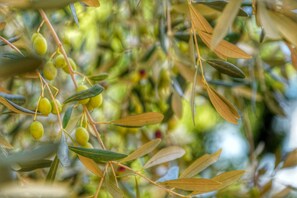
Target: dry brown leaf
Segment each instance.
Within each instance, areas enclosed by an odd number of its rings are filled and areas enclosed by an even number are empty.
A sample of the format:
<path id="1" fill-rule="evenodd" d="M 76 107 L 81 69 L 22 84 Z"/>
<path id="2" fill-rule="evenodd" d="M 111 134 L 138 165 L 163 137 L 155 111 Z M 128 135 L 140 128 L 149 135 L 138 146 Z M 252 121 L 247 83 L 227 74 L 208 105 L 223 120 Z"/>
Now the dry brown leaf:
<path id="1" fill-rule="evenodd" d="M 100 4 L 99 0 L 81 0 L 82 2 L 91 7 L 99 7 L 100 5 Z"/>
<path id="2" fill-rule="evenodd" d="M 98 176 L 98 177 L 102 177 L 103 175 L 103 173 L 98 166 L 93 160 L 80 155 L 78 155 L 79 160 L 80 160 L 85 167 L 94 174 Z"/>
<path id="3" fill-rule="evenodd" d="M 191 21 L 194 27 L 197 31 L 201 31 L 209 33 L 212 33 L 213 29 L 206 19 L 197 11 L 193 5 L 189 4 L 189 10 Z"/>
<path id="4" fill-rule="evenodd" d="M 184 170 L 180 176 L 180 178 L 190 178 L 196 175 L 209 166 L 214 163 L 218 160 L 222 151 L 222 149 L 221 149 L 216 152 L 210 155 L 208 154 L 206 154 L 196 160 L 188 167 Z"/>
<path id="5" fill-rule="evenodd" d="M 182 116 L 183 109 L 182 106 L 182 102 L 181 98 L 178 94 L 174 92 L 172 96 L 171 106 L 172 106 L 173 111 L 178 118 L 181 118 Z"/>
<path id="6" fill-rule="evenodd" d="M 238 47 L 224 40 L 222 40 L 213 51 L 220 57 L 239 58 L 248 59 L 252 57 Z M 205 32 L 199 31 L 198 33 L 204 43 L 210 48 L 210 44 L 212 37 L 212 35 Z"/>
<path id="7" fill-rule="evenodd" d="M 6 25 L 6 22 L 0 22 L 0 31 L 4 29 Z"/>
<path id="8" fill-rule="evenodd" d="M 121 160 L 120 159 L 120 163 L 122 163 L 136 159 L 145 155 L 151 152 L 152 151 L 160 144 L 161 140 L 162 139 L 155 139 L 143 145 L 139 148 L 130 154 L 125 158 Z"/>
<path id="9" fill-rule="evenodd" d="M 211 49 L 215 49 L 217 46 L 223 39 L 227 34 L 228 30 L 232 24 L 239 10 L 242 0 L 230 0 L 229 2 L 224 9 L 222 13 L 218 19 L 218 21 L 214 29 L 212 38 L 211 43 Z"/>
<path id="10" fill-rule="evenodd" d="M 279 13 L 271 11 L 268 11 L 268 13 L 271 18 L 274 22 L 274 24 L 285 39 L 296 46 L 297 46 L 297 39 L 296 32 L 295 32 L 297 28 L 297 23 L 288 17 Z"/>
<path id="11" fill-rule="evenodd" d="M 263 196 L 270 191 L 272 187 L 272 180 L 271 180 L 266 183 L 265 184 L 261 189 L 260 193 L 261 197 L 265 197 Z"/>
<path id="12" fill-rule="evenodd" d="M 161 113 L 155 112 L 149 112 L 141 114 L 140 114 L 128 116 L 124 118 L 122 118 L 118 120 L 111 121 L 111 125 L 112 124 L 125 127 L 141 127 L 145 125 L 157 124 L 161 122 L 162 121 L 164 117 Z"/>
<path id="13" fill-rule="evenodd" d="M 180 148 L 182 147 L 173 146 L 169 146 L 159 151 L 149 160 L 147 162 L 144 166 L 145 169 L 159 164 L 174 160 L 183 156 L 185 153 L 184 149 Z"/>
<path id="14" fill-rule="evenodd" d="M 291 167 L 296 166 L 297 166 L 297 149 L 295 149 L 289 153 L 286 158 L 284 162 L 283 168 Z"/>
<path id="15" fill-rule="evenodd" d="M 182 179 L 170 180 L 160 183 L 163 185 L 167 186 L 171 188 L 175 188 L 188 191 L 197 191 L 201 189 L 202 189 L 207 192 L 213 191 L 219 189 L 219 188 L 221 184 L 220 182 L 210 179 L 198 178 L 180 178 Z"/>
<path id="16" fill-rule="evenodd" d="M 175 62 L 178 70 L 183 77 L 184 78 L 189 82 L 192 82 L 193 84 L 195 73 L 195 69 L 191 67 L 190 67 L 186 65 L 191 65 L 191 63 L 189 63 L 189 64 L 177 61 Z M 198 74 L 197 77 L 197 82 L 199 85 L 203 85 L 203 82 L 200 76 Z"/>
<path id="17" fill-rule="evenodd" d="M 265 35 L 270 38 L 273 39 L 280 39 L 281 37 L 280 33 L 276 27 L 274 22 L 273 22 L 271 18 L 268 14 L 268 11 L 265 5 L 265 2 L 261 1 L 258 1 L 257 4 L 257 11 L 256 15 L 257 19 L 258 20 L 260 24 L 257 24 L 262 26 L 265 32 Z"/>
<path id="18" fill-rule="evenodd" d="M 222 96 L 218 93 L 212 88 L 208 86 L 206 86 L 207 91 L 211 102 L 218 113 L 227 121 L 234 124 L 238 124 L 238 120 L 240 117 L 240 116 L 234 106 Z"/>
<path id="19" fill-rule="evenodd" d="M 258 102 L 262 101 L 263 99 L 263 97 L 258 93 L 253 93 L 253 90 L 251 88 L 247 87 L 234 87 L 232 90 L 233 94 L 237 95 L 238 96 L 244 97 L 249 100 L 253 100 L 252 99 Z"/>
<path id="20" fill-rule="evenodd" d="M 7 149 L 13 149 L 13 147 L 1 134 L 0 137 L 0 146 L 1 146 Z"/>
<path id="21" fill-rule="evenodd" d="M 105 186 L 106 190 L 112 195 L 112 197 L 118 198 L 122 198 L 124 197 L 124 193 L 123 192 L 117 185 L 113 177 L 112 176 L 108 176 L 104 181 Z"/>
<path id="22" fill-rule="evenodd" d="M 223 173 L 214 177 L 215 178 L 211 178 L 214 180 L 222 183 L 220 187 L 220 189 L 224 188 L 232 184 L 237 181 L 242 177 L 245 172 L 246 171 L 240 170 L 234 170 L 236 171 L 231 171 Z"/>

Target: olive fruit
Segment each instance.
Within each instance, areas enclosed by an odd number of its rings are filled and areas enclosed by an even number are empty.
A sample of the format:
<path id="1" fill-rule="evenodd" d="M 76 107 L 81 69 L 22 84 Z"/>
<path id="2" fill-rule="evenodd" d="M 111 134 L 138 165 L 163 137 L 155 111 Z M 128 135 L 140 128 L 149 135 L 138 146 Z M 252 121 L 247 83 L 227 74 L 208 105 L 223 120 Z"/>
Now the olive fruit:
<path id="1" fill-rule="evenodd" d="M 66 65 L 66 63 L 63 55 L 61 54 L 60 54 L 56 56 L 54 60 L 54 65 L 58 68 L 64 68 Z"/>
<path id="2" fill-rule="evenodd" d="M 55 79 L 55 78 L 57 75 L 57 70 L 52 61 L 48 61 L 45 65 L 43 69 L 43 75 L 47 80 L 51 80 Z"/>
<path id="3" fill-rule="evenodd" d="M 82 147 L 86 148 L 94 148 L 92 144 L 88 142 L 87 143 L 87 144 Z"/>
<path id="4" fill-rule="evenodd" d="M 76 64 L 72 58 L 68 58 L 68 60 L 71 66 L 73 71 L 75 71 L 77 69 L 77 65 Z M 65 66 L 63 68 L 64 71 L 69 74 L 70 73 L 68 65 L 67 65 L 65 61 Z"/>
<path id="5" fill-rule="evenodd" d="M 85 85 L 79 85 L 76 90 L 78 92 L 83 91 L 88 89 L 89 88 Z M 87 104 L 88 103 L 90 99 L 88 98 L 82 100 L 80 100 L 79 103 L 82 104 Z"/>
<path id="6" fill-rule="evenodd" d="M 89 103 L 88 101 L 87 106 L 88 110 L 92 110 L 96 108 L 101 106 L 103 101 L 103 99 L 102 94 L 100 94 L 96 96 L 90 98 Z"/>
<path id="7" fill-rule="evenodd" d="M 41 35 L 43 34 L 37 33 L 35 35 L 34 33 L 32 37 L 33 47 L 35 51 L 38 55 L 45 55 L 47 51 L 47 43 L 46 39 Z"/>
<path id="8" fill-rule="evenodd" d="M 57 103 L 58 112 L 60 113 L 62 110 L 62 106 L 59 100 L 55 99 L 56 105 Z M 54 114 L 57 114 L 57 111 L 55 106 L 54 101 L 51 101 L 52 111 L 50 111 Z"/>
<path id="9" fill-rule="evenodd" d="M 77 143 L 83 146 L 87 145 L 87 144 L 89 140 L 89 135 L 88 131 L 84 128 L 82 127 L 78 127 L 75 132 L 75 136 Z"/>
<path id="10" fill-rule="evenodd" d="M 47 98 L 44 97 L 40 99 L 38 106 L 38 111 L 43 114 L 46 115 L 48 115 L 52 110 L 52 106 L 50 102 Z"/>
<path id="11" fill-rule="evenodd" d="M 30 133 L 33 137 L 36 141 L 37 140 L 41 139 L 44 133 L 44 129 L 42 123 L 38 121 L 33 121 L 30 126 L 29 128 L 30 132 Z"/>

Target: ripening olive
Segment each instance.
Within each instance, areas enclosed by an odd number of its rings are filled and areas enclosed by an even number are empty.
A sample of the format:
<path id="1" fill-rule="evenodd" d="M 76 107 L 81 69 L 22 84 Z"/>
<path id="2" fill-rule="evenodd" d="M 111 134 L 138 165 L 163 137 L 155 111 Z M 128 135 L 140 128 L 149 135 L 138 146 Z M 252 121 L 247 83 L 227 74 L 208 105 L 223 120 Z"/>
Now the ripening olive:
<path id="1" fill-rule="evenodd" d="M 35 35 L 34 33 L 32 37 L 33 43 L 33 47 L 36 53 L 40 55 L 42 55 L 46 54 L 47 50 L 47 43 L 46 39 L 41 35 L 43 34 L 37 33 Z"/>
<path id="2" fill-rule="evenodd" d="M 79 85 L 76 90 L 78 92 L 83 91 L 88 89 L 89 88 L 85 85 Z M 90 99 L 88 98 L 82 100 L 80 100 L 79 103 L 82 104 L 87 104 L 88 103 Z"/>
<path id="3" fill-rule="evenodd" d="M 96 108 L 101 106 L 103 101 L 103 99 L 102 94 L 100 94 L 91 98 L 90 99 L 88 103 L 87 102 L 87 106 L 88 110 L 92 110 Z"/>
<path id="4" fill-rule="evenodd" d="M 86 148 L 94 148 L 92 144 L 88 142 L 87 143 L 87 144 L 82 147 Z"/>
<path id="5" fill-rule="evenodd" d="M 71 66 L 73 71 L 75 71 L 77 69 L 77 65 L 76 64 L 72 58 L 68 58 L 68 60 Z M 69 74 L 70 73 L 69 68 L 65 60 L 65 66 L 63 68 L 64 71 Z"/>
<path id="6" fill-rule="evenodd" d="M 60 54 L 56 56 L 54 60 L 54 65 L 58 68 L 64 68 L 66 65 L 66 63 L 63 55 L 61 54 Z"/>
<path id="7" fill-rule="evenodd" d="M 55 79 L 55 78 L 57 75 L 57 70 L 52 61 L 48 61 L 45 65 L 43 69 L 43 75 L 47 80 L 51 80 Z"/>
<path id="8" fill-rule="evenodd" d="M 58 111 L 60 114 L 62 110 L 62 106 L 59 100 L 55 99 L 56 105 L 57 103 Z M 50 111 L 54 114 L 57 114 L 57 111 L 55 106 L 54 101 L 51 101 L 52 111 Z"/>
<path id="9" fill-rule="evenodd" d="M 38 106 L 38 111 L 43 114 L 46 115 L 48 115 L 52 110 L 52 106 L 50 102 L 47 98 L 44 97 L 40 99 Z"/>
<path id="10" fill-rule="evenodd" d="M 35 140 L 39 140 L 41 137 L 42 139 L 42 137 L 44 133 L 44 129 L 42 123 L 38 121 L 33 121 L 30 126 L 29 128 L 30 132 L 30 133 L 33 137 Z"/>
<path id="11" fill-rule="evenodd" d="M 78 127 L 75 132 L 75 136 L 77 143 L 78 143 L 83 146 L 87 145 L 87 144 L 89 140 L 89 135 L 88 131 L 84 128 L 82 127 Z"/>

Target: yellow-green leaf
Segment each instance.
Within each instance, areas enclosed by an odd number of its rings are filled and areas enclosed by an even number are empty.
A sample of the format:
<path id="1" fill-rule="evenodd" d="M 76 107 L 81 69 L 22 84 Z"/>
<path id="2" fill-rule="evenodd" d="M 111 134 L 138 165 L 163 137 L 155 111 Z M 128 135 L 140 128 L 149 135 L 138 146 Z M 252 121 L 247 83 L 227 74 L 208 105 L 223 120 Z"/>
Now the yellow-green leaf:
<path id="1" fill-rule="evenodd" d="M 157 124 L 161 122 L 162 121 L 164 117 L 161 113 L 155 112 L 149 112 L 145 113 L 139 114 L 125 117 L 118 120 L 111 121 L 110 123 L 118 126 L 127 127 L 141 127 L 147 125 Z"/>
<path id="2" fill-rule="evenodd" d="M 222 96 L 218 93 L 212 88 L 208 86 L 206 86 L 207 91 L 211 102 L 216 110 L 225 120 L 234 124 L 238 124 L 238 120 L 240 117 L 240 116 L 234 106 Z"/>
<path id="3" fill-rule="evenodd" d="M 181 119 L 183 110 L 182 101 L 180 96 L 175 92 L 174 92 L 172 96 L 171 104 L 173 112 L 174 112 L 177 117 Z"/>
<path id="4" fill-rule="evenodd" d="M 161 141 L 161 139 L 155 139 L 143 145 L 136 150 L 130 154 L 125 158 L 121 160 L 120 159 L 120 163 L 122 163 L 136 159 L 141 157 L 149 153 L 155 149 L 159 144 Z"/>
<path id="5" fill-rule="evenodd" d="M 181 178 L 183 179 L 170 180 L 160 183 L 171 188 L 175 188 L 188 191 L 197 191 L 201 189 L 202 189 L 207 192 L 213 191 L 219 189 L 219 188 L 221 184 L 220 182 L 210 179 L 198 178 Z"/>
<path id="6" fill-rule="evenodd" d="M 215 47 L 214 51 L 219 57 L 224 58 L 228 57 L 231 58 L 239 58 L 248 59 L 252 57 L 238 47 L 224 40 L 223 40 L 221 41 L 220 41 L 216 48 Z M 202 31 L 198 31 L 198 33 L 204 43 L 210 48 L 210 44 L 212 37 L 212 35 L 208 33 Z"/>
<path id="7" fill-rule="evenodd" d="M 210 155 L 208 154 L 206 154 L 196 160 L 188 167 L 181 173 L 180 178 L 190 178 L 194 176 L 202 171 L 212 164 L 216 162 L 219 158 L 222 151 L 221 149 L 216 152 Z"/>
<path id="8" fill-rule="evenodd" d="M 189 5 L 189 10 L 191 21 L 195 29 L 201 31 L 209 33 L 212 33 L 213 30 L 211 26 L 205 18 L 190 4 Z"/>
<path id="9" fill-rule="evenodd" d="M 98 177 L 102 177 L 103 175 L 103 174 L 99 167 L 98 166 L 93 160 L 83 156 L 79 155 L 78 156 L 79 159 L 85 167 L 94 174 L 98 176 Z"/>
<path id="10" fill-rule="evenodd" d="M 231 171 L 223 173 L 214 177 L 215 178 L 211 178 L 214 180 L 222 183 L 220 187 L 220 189 L 224 188 L 232 184 L 237 181 L 242 177 L 245 172 L 246 171 L 240 170 L 234 170 L 236 171 Z"/>
<path id="11" fill-rule="evenodd" d="M 174 160 L 183 156 L 185 153 L 184 149 L 180 148 L 182 147 L 172 146 L 170 146 L 163 149 L 158 152 L 149 160 L 147 162 L 144 166 L 145 169 L 159 164 Z"/>
<path id="12" fill-rule="evenodd" d="M 234 20 L 234 19 L 238 12 L 241 4 L 242 0 L 230 0 L 226 7 L 224 9 L 222 13 L 218 19 L 218 21 L 213 32 L 213 36 L 211 42 L 211 49 L 215 49 L 217 46 L 223 39 L 226 35 L 228 31 Z"/>

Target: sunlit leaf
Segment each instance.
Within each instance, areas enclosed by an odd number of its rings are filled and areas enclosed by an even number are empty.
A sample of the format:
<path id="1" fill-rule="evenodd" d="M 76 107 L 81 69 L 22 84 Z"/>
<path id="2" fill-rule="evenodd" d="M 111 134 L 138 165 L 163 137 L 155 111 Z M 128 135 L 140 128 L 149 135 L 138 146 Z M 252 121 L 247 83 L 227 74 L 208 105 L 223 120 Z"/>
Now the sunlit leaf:
<path id="1" fill-rule="evenodd" d="M 0 96 L 0 103 L 4 105 L 6 107 L 13 112 L 20 114 L 31 115 L 35 115 L 35 111 L 29 110 L 14 103 L 8 100 L 3 97 Z"/>
<path id="2" fill-rule="evenodd" d="M 54 159 L 51 164 L 51 166 L 46 178 L 46 181 L 51 181 L 51 182 L 55 180 L 56 175 L 59 164 L 59 159 L 57 155 L 56 155 Z"/>
<path id="3" fill-rule="evenodd" d="M 113 197 L 122 198 L 124 197 L 124 193 L 123 192 L 116 184 L 114 177 L 110 176 L 108 176 L 104 181 L 104 185 L 106 189 L 112 196 Z"/>
<path id="4" fill-rule="evenodd" d="M 118 126 L 129 127 L 141 127 L 147 125 L 157 124 L 161 122 L 162 121 L 164 117 L 161 113 L 155 112 L 148 112 L 146 113 L 145 113 L 134 115 L 129 116 L 116 120 L 110 122 L 110 123 Z"/>
<path id="5" fill-rule="evenodd" d="M 18 169 L 15 171 L 22 172 L 26 172 L 42 168 L 46 168 L 51 166 L 52 162 L 51 160 L 40 159 L 42 160 L 35 160 L 29 161 L 22 163 L 18 163 L 19 169 Z"/>
<path id="6" fill-rule="evenodd" d="M 220 187 L 220 189 L 224 188 L 232 184 L 237 181 L 242 177 L 245 172 L 246 171 L 240 170 L 234 170 L 236 171 L 231 171 L 223 173 L 212 178 L 214 180 L 222 183 Z"/>
<path id="7" fill-rule="evenodd" d="M 172 96 L 171 104 L 173 111 L 178 118 L 181 118 L 182 116 L 183 109 L 181 97 L 176 93 L 174 92 Z"/>
<path id="8" fill-rule="evenodd" d="M 198 4 L 202 4 L 214 9 L 218 11 L 222 11 L 226 8 L 224 7 L 229 3 L 225 1 L 210 1 L 208 2 L 198 2 Z M 248 15 L 244 10 L 240 8 L 238 13 L 236 14 L 239 16 L 247 17 Z"/>
<path id="9" fill-rule="evenodd" d="M 217 46 L 223 39 L 227 34 L 228 30 L 232 24 L 239 10 L 242 0 L 230 0 L 226 7 L 224 9 L 222 13 L 218 19 L 217 23 L 214 29 L 212 38 L 210 46 L 211 46 L 211 49 L 215 49 Z"/>
<path id="10" fill-rule="evenodd" d="M 2 60 L 0 62 L 0 77 L 8 77 L 34 71 L 38 68 L 43 64 L 43 62 L 40 58 L 36 57 L 16 57 L 18 58 L 6 60 L 8 59 Z"/>
<path id="11" fill-rule="evenodd" d="M 239 78 L 245 78 L 245 75 L 241 69 L 234 65 L 226 61 L 218 60 L 207 60 L 207 63 L 216 69 L 220 72 L 228 75 L 232 77 Z"/>
<path id="12" fill-rule="evenodd" d="M 283 168 L 294 167 L 292 166 L 297 166 L 297 149 L 295 149 L 289 153 L 286 158 L 283 165 Z"/>
<path id="13" fill-rule="evenodd" d="M 174 160 L 183 156 L 185 153 L 184 149 L 180 148 L 182 147 L 173 146 L 169 146 L 159 151 L 150 159 L 147 162 L 144 166 L 145 169 L 160 164 Z"/>
<path id="14" fill-rule="evenodd" d="M 62 123 L 64 129 L 65 128 L 66 128 L 71 117 L 73 109 L 73 106 L 69 106 L 71 107 L 68 107 L 64 115 Z"/>
<path id="15" fill-rule="evenodd" d="M 69 146 L 69 149 L 77 154 L 94 160 L 97 162 L 104 162 L 108 161 L 117 160 L 121 159 L 127 156 L 126 154 L 117 153 L 112 151 L 107 150 L 95 149 L 79 147 Z"/>
<path id="16" fill-rule="evenodd" d="M 134 160 L 143 156 L 151 152 L 152 151 L 160 144 L 161 140 L 162 139 L 155 139 L 143 145 L 133 152 L 123 159 L 119 161 L 122 163 L 129 161 Z"/>
<path id="17" fill-rule="evenodd" d="M 1 146 L 7 149 L 13 149 L 13 147 L 1 134 L 0 137 L 0 148 Z"/>
<path id="18" fill-rule="evenodd" d="M 100 73 L 100 74 L 92 76 L 87 77 L 91 80 L 96 81 L 100 81 L 105 80 L 108 76 L 108 74 L 106 73 Z"/>
<path id="19" fill-rule="evenodd" d="M 100 5 L 100 4 L 99 0 L 82 0 L 80 1 L 91 7 L 99 7 Z"/>
<path id="20" fill-rule="evenodd" d="M 81 91 L 71 96 L 64 101 L 64 104 L 71 102 L 77 101 L 93 97 L 99 95 L 104 89 L 101 85 L 97 84 L 93 86 L 86 90 Z"/>
<path id="21" fill-rule="evenodd" d="M 238 124 L 238 120 L 240 117 L 240 116 L 234 106 L 222 96 L 218 93 L 212 88 L 208 86 L 206 87 L 207 89 L 208 95 L 210 99 L 211 102 L 216 110 L 225 120 L 234 124 Z"/>
<path id="22" fill-rule="evenodd" d="M 248 59 L 252 57 L 238 47 L 224 40 L 222 40 L 213 51 L 219 56 L 223 58 L 226 57 L 233 58 L 237 58 Z M 202 31 L 198 31 L 199 35 L 204 43 L 210 48 L 210 44 L 212 37 L 212 35 Z"/>
<path id="23" fill-rule="evenodd" d="M 202 189 L 206 192 L 214 191 L 215 190 L 219 189 L 219 188 L 221 184 L 220 182 L 210 179 L 198 178 L 183 178 L 181 179 L 171 180 L 160 183 L 171 188 L 175 188 L 188 191 L 198 191 L 201 189 Z"/>
<path id="24" fill-rule="evenodd" d="M 189 4 L 189 10 L 191 21 L 195 29 L 201 31 L 209 33 L 212 33 L 213 30 L 211 26 L 205 18 L 192 6 L 194 5 Z"/>
<path id="25" fill-rule="evenodd" d="M 83 156 L 79 155 L 78 156 L 79 159 L 85 167 L 94 174 L 98 176 L 98 177 L 102 177 L 103 175 L 103 174 L 99 167 L 98 166 L 93 160 Z"/>
<path id="26" fill-rule="evenodd" d="M 180 178 L 190 178 L 196 175 L 218 160 L 222 151 L 221 149 L 216 152 L 212 154 L 206 154 L 196 160 L 188 167 L 181 173 Z"/>

